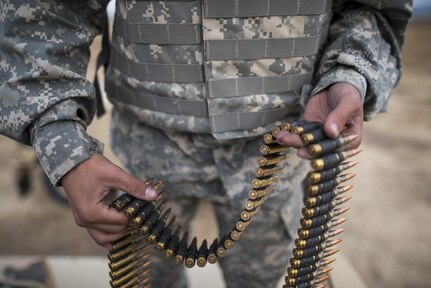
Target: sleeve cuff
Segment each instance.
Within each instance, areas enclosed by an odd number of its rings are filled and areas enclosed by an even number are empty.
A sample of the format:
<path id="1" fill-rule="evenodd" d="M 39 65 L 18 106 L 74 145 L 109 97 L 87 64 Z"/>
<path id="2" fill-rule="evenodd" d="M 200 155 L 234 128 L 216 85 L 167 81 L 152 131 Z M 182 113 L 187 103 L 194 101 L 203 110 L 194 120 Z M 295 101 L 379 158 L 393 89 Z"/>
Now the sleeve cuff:
<path id="1" fill-rule="evenodd" d="M 95 153 L 103 153 L 103 143 L 93 138 L 87 134 L 83 126 L 77 122 L 73 121 L 57 121 L 49 124 L 40 128 L 35 132 L 33 144 L 37 156 L 45 172 L 53 184 L 58 186 L 61 178 L 72 169 L 79 164 L 87 159 Z"/>
<path id="2" fill-rule="evenodd" d="M 348 83 L 352 85 L 357 89 L 360 94 L 362 104 L 364 104 L 367 90 L 367 82 L 365 77 L 361 74 L 355 70 L 350 68 L 338 65 L 325 73 L 319 80 L 314 88 L 312 89 L 309 88 L 302 91 L 301 102 L 304 107 L 310 98 L 314 95 L 320 92 L 324 89 L 334 84 L 343 82 Z"/>

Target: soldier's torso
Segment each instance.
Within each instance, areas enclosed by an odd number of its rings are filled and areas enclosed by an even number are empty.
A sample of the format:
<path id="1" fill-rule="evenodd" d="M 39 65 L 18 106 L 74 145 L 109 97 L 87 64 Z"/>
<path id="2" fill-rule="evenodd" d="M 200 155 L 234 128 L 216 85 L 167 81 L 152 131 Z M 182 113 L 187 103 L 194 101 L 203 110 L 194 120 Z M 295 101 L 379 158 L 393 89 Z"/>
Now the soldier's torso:
<path id="1" fill-rule="evenodd" d="M 106 89 L 112 102 L 122 110 L 133 114 L 145 123 L 158 127 L 197 133 L 211 133 L 218 139 L 238 138 L 262 133 L 275 123 L 300 111 L 299 98 L 302 87 L 311 81 L 319 49 L 325 40 L 330 16 L 330 1 L 302 0 L 250 0 L 154 1 L 126 1 L 118 0 L 113 33 L 110 65 L 107 75 Z"/>

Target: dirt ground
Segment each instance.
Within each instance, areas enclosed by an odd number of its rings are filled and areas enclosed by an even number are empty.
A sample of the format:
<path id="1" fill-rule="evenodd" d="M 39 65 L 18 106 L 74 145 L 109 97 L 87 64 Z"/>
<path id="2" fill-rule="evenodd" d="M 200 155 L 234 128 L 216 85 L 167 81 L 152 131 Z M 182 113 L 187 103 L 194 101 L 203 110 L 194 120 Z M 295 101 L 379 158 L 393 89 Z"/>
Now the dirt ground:
<path id="1" fill-rule="evenodd" d="M 342 237 L 345 241 L 339 246 L 344 254 L 370 287 L 430 287 L 431 279 L 431 230 L 429 224 L 431 217 L 431 85 L 431 23 L 412 23 L 409 28 L 406 39 L 404 54 L 404 74 L 400 84 L 389 104 L 389 113 L 380 115 L 365 125 L 365 135 L 362 147 L 365 151 L 357 158 L 360 162 L 355 171 L 358 175 L 352 182 L 355 187 L 352 191 L 353 198 L 350 203 L 349 220 L 344 226 L 346 230 Z M 41 172 L 38 168 L 32 171 L 33 186 L 30 195 L 24 198 L 19 197 L 15 184 L 16 174 L 15 168 L 21 161 L 31 161 L 33 154 L 31 150 L 22 147 L 0 135 L 0 255 L 102 255 L 106 252 L 92 241 L 85 231 L 75 225 L 73 218 L 69 209 L 54 202 L 47 194 L 41 182 Z M 107 128 L 109 117 L 105 116 L 90 128 L 99 139 L 107 139 Z M 111 155 L 108 147 L 107 154 Z"/>

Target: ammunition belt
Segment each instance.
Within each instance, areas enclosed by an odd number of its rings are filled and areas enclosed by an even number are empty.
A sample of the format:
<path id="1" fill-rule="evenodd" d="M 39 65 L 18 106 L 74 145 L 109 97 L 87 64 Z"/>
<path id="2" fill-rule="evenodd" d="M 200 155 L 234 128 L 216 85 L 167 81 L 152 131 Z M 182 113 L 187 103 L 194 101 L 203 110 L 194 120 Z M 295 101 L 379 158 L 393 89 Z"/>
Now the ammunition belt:
<path id="1" fill-rule="evenodd" d="M 324 281 L 330 277 L 326 275 L 332 268 L 325 267 L 335 260 L 328 257 L 339 251 L 331 248 L 342 240 L 332 238 L 344 231 L 333 227 L 343 223 L 346 218 L 336 218 L 349 209 L 338 207 L 351 198 L 341 195 L 353 187 L 338 185 L 352 178 L 354 174 L 340 174 L 358 163 L 344 161 L 357 154 L 360 150 L 340 151 L 341 147 L 353 140 L 356 136 L 340 137 L 331 140 L 326 136 L 320 123 L 303 121 L 302 120 L 281 125 L 262 137 L 264 144 L 260 146 L 259 167 L 255 170 L 256 178 L 251 181 L 252 188 L 237 221 L 232 230 L 219 239 L 215 239 L 210 243 L 204 240 L 198 248 L 196 236 L 188 243 L 188 231 L 181 233 L 182 227 L 176 223 L 175 216 L 171 216 L 170 208 L 166 206 L 165 192 L 161 191 L 162 181 L 154 183 L 152 179 L 146 181 L 146 185 L 151 185 L 160 193 L 156 200 L 150 201 L 137 199 L 128 194 L 123 194 L 109 205 L 122 212 L 130 219 L 129 232 L 125 237 L 114 242 L 112 251 L 108 254 L 112 287 L 150 288 L 150 263 L 151 247 L 178 265 L 184 264 L 188 268 L 195 266 L 203 267 L 208 263 L 216 263 L 218 258 L 225 256 L 238 240 L 262 205 L 278 180 L 276 174 L 280 172 L 283 163 L 289 156 L 285 153 L 289 148 L 276 143 L 275 138 L 282 129 L 299 135 L 313 158 L 311 162 L 312 171 L 308 173 L 305 188 L 304 207 L 302 211 L 303 217 L 300 221 L 301 227 L 298 231 L 298 236 L 283 287 L 295 287 L 299 288 L 312 287 L 325 287 Z"/>

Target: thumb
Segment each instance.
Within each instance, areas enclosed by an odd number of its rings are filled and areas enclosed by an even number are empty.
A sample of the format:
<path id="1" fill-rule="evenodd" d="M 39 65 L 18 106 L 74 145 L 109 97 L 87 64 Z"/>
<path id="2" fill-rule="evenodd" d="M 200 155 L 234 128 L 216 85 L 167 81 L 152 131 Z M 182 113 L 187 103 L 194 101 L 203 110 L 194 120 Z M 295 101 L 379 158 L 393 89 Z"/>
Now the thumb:
<path id="1" fill-rule="evenodd" d="M 329 95 L 328 97 L 334 96 L 334 101 L 332 101 L 336 103 L 334 109 L 328 116 L 324 123 L 324 128 L 325 134 L 332 138 L 336 138 L 340 133 L 350 122 L 353 118 L 360 114 L 361 109 L 361 105 L 360 96 L 353 93 L 345 93 L 348 91 L 333 91 L 333 95 Z M 332 91 L 328 91 L 331 93 Z"/>
<path id="2" fill-rule="evenodd" d="M 119 189 L 126 192 L 131 195 L 137 198 L 144 200 L 153 200 L 157 197 L 157 193 L 155 189 L 149 185 L 147 185 L 142 181 L 133 177 L 119 167 L 112 165 L 112 171 L 108 175 L 113 176 L 109 179 L 113 188 Z"/>

